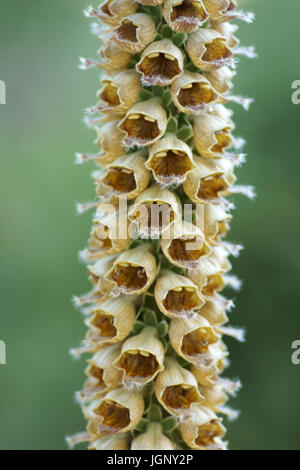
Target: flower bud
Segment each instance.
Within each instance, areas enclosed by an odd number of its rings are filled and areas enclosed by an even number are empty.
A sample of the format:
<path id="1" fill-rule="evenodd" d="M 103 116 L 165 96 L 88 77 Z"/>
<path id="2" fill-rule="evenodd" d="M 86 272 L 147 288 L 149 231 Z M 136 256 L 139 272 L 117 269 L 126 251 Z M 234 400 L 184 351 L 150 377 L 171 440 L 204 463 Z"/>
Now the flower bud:
<path id="1" fill-rule="evenodd" d="M 96 107 L 96 109 L 103 113 L 111 113 L 111 115 L 122 115 L 126 112 L 136 103 L 141 87 L 139 77 L 135 70 L 127 70 L 102 79 L 104 87 L 98 94 L 99 102 Z"/>
<path id="2" fill-rule="evenodd" d="M 172 238 L 168 239 L 163 238 L 161 241 L 161 247 L 163 252 L 169 261 L 176 266 L 186 268 L 196 266 L 200 259 L 200 258 L 210 255 L 211 249 L 205 240 L 204 236 L 200 229 L 191 223 L 180 221 L 172 226 L 170 231 L 171 231 Z"/>
<path id="3" fill-rule="evenodd" d="M 220 439 L 225 435 L 226 431 L 220 420 L 210 409 L 197 404 L 192 406 L 192 413 L 190 417 L 182 422 L 179 427 L 182 437 L 186 444 L 193 449 L 200 450 L 226 450 L 226 444 Z"/>
<path id="4" fill-rule="evenodd" d="M 139 151 L 129 154 L 123 155 L 107 166 L 106 170 L 100 174 L 101 178 L 97 182 L 97 193 L 99 196 L 103 195 L 108 199 L 115 197 L 125 196 L 128 200 L 133 199 L 146 189 L 151 178 L 151 174 L 145 167 L 145 154 L 143 151 Z"/>
<path id="5" fill-rule="evenodd" d="M 133 54 L 140 52 L 153 40 L 156 35 L 156 25 L 149 15 L 142 13 L 135 13 L 124 18 L 116 29 L 114 29 L 112 38 L 122 50 L 129 52 Z"/>
<path id="6" fill-rule="evenodd" d="M 115 259 L 111 268 L 107 272 L 105 278 L 105 288 L 109 291 L 111 295 L 130 294 L 137 295 L 147 291 L 155 279 L 157 271 L 155 257 L 150 253 L 151 245 L 144 244 L 133 249 L 125 251 Z"/>
<path id="7" fill-rule="evenodd" d="M 164 371 L 159 373 L 154 386 L 156 397 L 162 406 L 166 409 L 168 413 L 181 417 L 190 415 L 191 410 L 191 405 L 198 402 L 199 403 L 203 401 L 203 396 L 199 393 L 197 381 L 190 371 L 180 366 L 174 358 L 168 357 L 165 361 L 165 367 Z"/>
<path id="8" fill-rule="evenodd" d="M 219 96 L 213 88 L 208 79 L 203 75 L 199 73 L 185 72 L 182 76 L 178 78 L 172 83 L 171 90 L 172 97 L 175 105 L 178 109 L 181 112 L 189 114 L 197 114 L 202 110 L 206 108 L 209 104 L 218 101 Z"/>
<path id="9" fill-rule="evenodd" d="M 142 330 L 140 334 L 133 336 L 126 340 L 122 347 L 120 356 L 114 362 L 115 367 L 123 371 L 123 383 L 127 386 L 143 386 L 147 383 L 153 380 L 156 375 L 164 368 L 164 346 L 157 338 L 157 330 L 153 327 L 147 327 Z"/>
<path id="10" fill-rule="evenodd" d="M 138 232 L 141 237 L 152 238 L 158 238 L 163 233 L 170 228 L 171 224 L 177 221 L 181 218 L 181 207 L 179 202 L 174 193 L 166 189 L 162 189 L 159 185 L 154 184 L 139 195 L 129 210 L 128 217 L 137 227 Z"/>
<path id="11" fill-rule="evenodd" d="M 114 26 L 117 26 L 122 18 L 125 16 L 133 14 L 137 9 L 138 6 L 134 0 L 105 0 L 99 7 L 97 11 L 97 16 L 103 23 Z"/>
<path id="12" fill-rule="evenodd" d="M 186 360 L 200 367 L 203 363 L 205 365 L 216 358 L 222 358 L 222 354 L 213 346 L 220 340 L 220 335 L 217 334 L 212 326 L 205 319 L 198 315 L 197 316 L 187 320 L 177 319 L 172 319 L 170 325 L 169 332 L 170 342 L 177 353 Z"/>
<path id="13" fill-rule="evenodd" d="M 210 158 L 221 158 L 226 156 L 226 150 L 232 146 L 233 142 L 231 134 L 232 127 L 230 121 L 226 120 L 215 114 L 201 113 L 195 118 L 193 127 L 194 133 L 194 141 L 196 149 L 203 157 Z"/>
<path id="14" fill-rule="evenodd" d="M 149 156 L 145 166 L 151 170 L 156 181 L 163 185 L 179 184 L 185 181 L 187 175 L 195 166 L 193 159 L 192 149 L 184 142 L 180 140 L 173 134 L 167 134 L 166 136 L 151 146 Z"/>
<path id="15" fill-rule="evenodd" d="M 195 66 L 204 71 L 210 71 L 215 70 L 224 65 L 231 63 L 233 54 L 227 42 L 226 38 L 216 31 L 209 29 L 200 28 L 189 36 L 187 43 L 187 51 L 191 60 Z"/>
<path id="16" fill-rule="evenodd" d="M 98 66 L 108 72 L 118 72 L 124 70 L 128 65 L 130 61 L 131 57 L 130 52 L 127 52 L 122 49 L 113 41 L 109 40 L 105 45 L 100 51 L 100 57 L 105 61 Z"/>
<path id="17" fill-rule="evenodd" d="M 169 270 L 163 270 L 156 283 L 154 293 L 156 302 L 159 309 L 163 314 L 170 318 L 189 318 L 199 311 L 204 304 L 204 300 L 200 294 L 197 286 L 188 278 Z"/>
<path id="18" fill-rule="evenodd" d="M 233 164 L 231 161 L 224 159 L 214 160 L 201 157 L 195 157 L 196 168 L 188 174 L 186 180 L 183 184 L 184 191 L 193 202 L 204 204 L 217 203 L 221 201 L 223 197 L 230 193 L 230 186 L 234 183 L 236 178 L 233 173 Z"/>
<path id="19" fill-rule="evenodd" d="M 165 133 L 167 125 L 167 115 L 158 98 L 151 98 L 149 100 L 137 103 L 129 110 L 124 118 L 120 121 L 119 128 L 125 135 L 122 142 L 126 147 L 139 146 L 148 146 L 157 141 Z"/>
<path id="20" fill-rule="evenodd" d="M 228 254 L 227 250 L 219 246 L 214 246 L 210 255 L 210 256 L 200 261 L 195 269 L 190 269 L 187 276 L 199 287 L 202 295 L 210 297 L 214 296 L 216 292 L 222 291 L 225 286 L 225 282 L 223 278 L 223 274 L 231 270 L 231 265 L 228 259 Z"/>
<path id="21" fill-rule="evenodd" d="M 92 442 L 88 449 L 89 450 L 130 450 L 130 433 L 118 433 L 120 434 L 113 435 L 103 436 L 99 438 Z"/>
<path id="22" fill-rule="evenodd" d="M 175 78 L 181 75 L 183 71 L 184 61 L 183 55 L 180 49 L 173 44 L 174 43 L 167 39 L 161 39 L 163 40 L 153 42 L 143 51 L 142 56 L 136 67 L 137 70 L 142 73 L 142 82 L 149 86 L 157 85 L 158 86 L 166 86 L 171 84 Z"/>
<path id="23" fill-rule="evenodd" d="M 150 422 L 147 428 L 146 432 L 140 435 L 134 439 L 131 446 L 131 450 L 150 450 L 148 449 L 155 450 L 175 450 L 174 445 L 170 439 L 163 435 L 162 431 L 162 427 L 160 423 L 156 422 Z"/>
<path id="24" fill-rule="evenodd" d="M 129 392 L 123 389 L 120 388 L 109 391 L 105 396 L 94 401 L 84 410 L 86 418 L 88 419 L 88 431 L 91 436 L 95 438 L 98 438 L 104 435 L 108 435 L 122 432 L 123 433 L 134 429 L 141 419 L 144 412 L 144 401 L 141 393 L 133 391 Z"/>
<path id="25" fill-rule="evenodd" d="M 105 343 L 116 343 L 121 341 L 128 336 L 132 328 L 132 326 L 135 320 L 135 309 L 131 300 L 126 297 L 122 297 L 115 299 L 109 299 L 102 302 L 101 305 L 93 309 L 91 317 L 85 322 L 92 330 L 97 339 L 98 344 Z"/>
<path id="26" fill-rule="evenodd" d="M 163 13 L 164 17 L 169 26 L 175 31 L 181 33 L 190 33 L 194 31 L 204 23 L 208 18 L 208 14 L 205 8 L 202 0 L 167 0 L 164 2 Z"/>

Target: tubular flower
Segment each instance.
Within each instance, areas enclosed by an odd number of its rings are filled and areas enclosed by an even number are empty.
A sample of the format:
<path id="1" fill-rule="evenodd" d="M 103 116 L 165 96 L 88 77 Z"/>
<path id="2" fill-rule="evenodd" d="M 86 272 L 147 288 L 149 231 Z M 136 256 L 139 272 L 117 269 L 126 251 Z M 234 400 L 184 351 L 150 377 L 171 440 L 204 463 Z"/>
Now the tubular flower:
<path id="1" fill-rule="evenodd" d="M 233 420 L 238 413 L 226 403 L 239 389 L 240 381 L 222 377 L 229 364 L 229 352 L 223 339 L 228 335 L 243 342 L 243 331 L 228 324 L 233 302 L 222 294 L 225 288 L 240 289 L 241 281 L 230 273 L 232 267 L 229 257 L 238 255 L 241 247 L 225 240 L 230 228 L 234 203 L 228 199 L 238 192 L 253 198 L 253 188 L 236 184 L 235 168 L 244 161 L 245 155 L 240 152 L 244 141 L 234 135 L 233 111 L 224 105 L 232 101 L 248 107 L 252 100 L 231 95 L 238 56 L 255 57 L 254 47 L 241 47 L 236 36 L 237 26 L 229 22 L 234 18 L 252 22 L 252 14 L 238 10 L 234 0 L 106 0 L 97 7 L 88 7 L 83 13 L 101 24 L 93 23 L 93 31 L 102 43 L 97 60 L 81 59 L 80 69 L 96 67 L 101 70 L 101 90 L 97 93 L 98 103 L 89 109 L 84 122 L 96 132 L 96 154 L 76 153 L 76 164 L 93 160 L 96 166 L 92 174 L 96 191 L 96 201 L 77 205 L 79 213 L 93 207 L 95 211 L 87 245 L 80 253 L 80 259 L 85 263 L 91 290 L 73 301 L 83 314 L 87 331 L 81 345 L 70 352 L 76 358 L 88 352 L 85 383 L 75 395 L 87 423 L 85 432 L 66 439 L 70 446 L 86 441 L 89 450 L 223 450 L 227 448 L 222 414 Z"/>

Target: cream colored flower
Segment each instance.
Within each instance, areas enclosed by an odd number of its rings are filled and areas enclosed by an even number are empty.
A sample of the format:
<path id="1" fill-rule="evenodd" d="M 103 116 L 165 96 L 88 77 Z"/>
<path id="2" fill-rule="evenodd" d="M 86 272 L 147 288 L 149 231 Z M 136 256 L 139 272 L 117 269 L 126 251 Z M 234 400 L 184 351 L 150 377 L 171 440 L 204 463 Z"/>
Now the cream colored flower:
<path id="1" fill-rule="evenodd" d="M 136 248 L 125 251 L 115 259 L 110 269 L 106 271 L 104 278 L 104 289 L 112 295 L 130 294 L 137 295 L 147 291 L 153 282 L 156 276 L 157 270 L 155 258 L 151 253 L 151 245 L 143 244 Z"/>
<path id="2" fill-rule="evenodd" d="M 199 291 L 198 287 L 188 278 L 169 270 L 163 270 L 160 275 L 156 283 L 154 293 L 156 302 L 158 307 L 163 314 L 170 318 L 189 318 L 199 311 L 204 304 L 204 300 Z"/>
<path id="3" fill-rule="evenodd" d="M 205 23 L 208 18 L 208 14 L 205 8 L 202 0 L 165 0 L 163 10 L 163 14 L 166 21 L 173 30 L 177 32 L 184 33 L 190 33 L 194 31 Z"/>
<path id="4" fill-rule="evenodd" d="M 123 372 L 123 383 L 127 386 L 143 386 L 154 379 L 157 374 L 164 368 L 164 347 L 160 340 L 157 339 L 157 330 L 153 327 L 147 327 L 142 330 L 140 334 L 131 337 L 124 342 L 119 357 L 115 360 L 114 365 Z"/>
<path id="5" fill-rule="evenodd" d="M 85 372 L 88 378 L 85 383 L 83 391 L 76 395 L 81 402 L 92 398 L 96 398 L 111 389 L 116 388 L 121 384 L 122 376 L 121 372 L 119 370 L 112 366 L 112 362 L 117 358 L 120 352 L 120 344 L 115 344 L 113 345 L 105 346 L 95 353 L 92 358 L 87 361 L 89 364 Z"/>
<path id="6" fill-rule="evenodd" d="M 199 368 L 220 359 L 224 358 L 224 352 L 219 347 L 220 336 L 208 322 L 199 315 L 188 320 L 178 319 L 172 319 L 170 324 L 169 333 L 170 341 L 173 347 L 178 354 L 179 355 Z"/>
<path id="7" fill-rule="evenodd" d="M 119 129 L 124 132 L 125 136 L 122 142 L 126 147 L 139 146 L 144 147 L 152 144 L 162 137 L 166 130 L 167 126 L 167 115 L 158 98 L 151 98 L 149 100 L 137 103 L 128 111 L 126 115 L 121 121 L 119 125 Z"/>
<path id="8" fill-rule="evenodd" d="M 153 42 L 144 50 L 141 58 L 136 67 L 137 70 L 142 73 L 142 82 L 147 85 L 152 85 L 166 86 L 171 84 L 176 78 L 182 74 L 184 58 L 181 50 L 177 47 L 168 39 L 161 39 L 163 40 Z"/>
<path id="9" fill-rule="evenodd" d="M 198 405 L 193 405 L 192 413 L 190 417 L 182 422 L 179 427 L 182 436 L 186 444 L 190 446 L 192 449 L 203 450 L 226 450 L 226 444 L 220 439 L 225 436 L 226 431 L 219 418 L 208 408 Z"/>
<path id="10" fill-rule="evenodd" d="M 230 194 L 230 187 L 232 186 L 236 179 L 233 173 L 233 163 L 227 159 L 217 160 L 209 159 L 201 157 L 195 157 L 196 168 L 188 174 L 187 178 L 183 185 L 184 190 L 185 192 L 193 202 L 203 204 L 219 203 L 225 195 Z"/>
<path id="11" fill-rule="evenodd" d="M 146 189 L 151 178 L 151 174 L 145 166 L 146 155 L 144 151 L 139 151 L 129 154 L 123 155 L 107 166 L 106 170 L 95 173 L 97 186 L 97 194 L 100 196 L 104 196 L 108 199 L 114 198 L 118 198 L 122 196 L 126 197 L 128 200 L 136 198 L 140 193 Z"/>
<path id="12" fill-rule="evenodd" d="M 187 43 L 187 51 L 191 60 L 195 66 L 204 71 L 212 71 L 217 69 L 224 65 L 232 63 L 232 59 L 233 53 L 229 45 L 226 37 L 224 37 L 216 31 L 211 29 L 198 29 L 189 36 Z"/>
<path id="13" fill-rule="evenodd" d="M 167 230 L 170 229 L 170 226 L 181 218 L 181 205 L 174 193 L 166 189 L 161 189 L 160 185 L 154 184 L 139 195 L 129 210 L 128 217 L 136 227 L 138 232 L 141 237 L 152 238 L 157 238 Z"/>
<path id="14" fill-rule="evenodd" d="M 235 18 L 238 18 L 250 24 L 254 19 L 253 13 L 245 12 L 237 10 L 237 2 L 234 0 L 203 0 L 205 6 L 209 14 L 210 18 L 217 22 L 221 22 L 228 21 Z"/>
<path id="15" fill-rule="evenodd" d="M 133 0 L 105 0 L 99 7 L 97 10 L 92 8 L 92 7 L 86 10 L 86 14 L 89 16 L 95 16 L 100 19 L 103 23 L 114 26 L 118 25 L 120 21 L 123 17 L 134 13 L 137 9 L 137 3 Z"/>
<path id="16" fill-rule="evenodd" d="M 191 114 L 197 114 L 209 106 L 210 104 L 218 101 L 219 97 L 218 93 L 213 88 L 208 79 L 203 75 L 199 73 L 186 72 L 172 83 L 171 92 L 174 103 L 180 112 Z"/>
<path id="17" fill-rule="evenodd" d="M 121 388 L 118 388 L 108 392 L 105 396 L 93 401 L 84 411 L 85 415 L 88 420 L 88 433 L 95 439 L 105 435 L 109 435 L 122 432 L 123 433 L 134 429 L 139 422 L 144 412 L 144 401 L 141 393 L 133 391 L 129 392 Z"/>
<path id="18" fill-rule="evenodd" d="M 100 51 L 99 53 L 104 62 L 103 62 L 98 66 L 108 72 L 118 72 L 124 70 L 128 65 L 130 61 L 131 56 L 130 52 L 126 52 L 122 49 L 116 43 L 111 40 L 110 39 Z"/>
<path id="19" fill-rule="evenodd" d="M 230 118 L 220 117 L 220 115 L 201 112 L 194 120 L 193 130 L 194 128 L 194 141 L 196 149 L 203 157 L 210 158 L 221 158 L 225 156 L 228 150 L 233 144 L 233 139 L 231 135 L 233 129 Z"/>
<path id="20" fill-rule="evenodd" d="M 98 94 L 99 102 L 96 107 L 97 110 L 103 113 L 111 113 L 117 115 L 123 115 L 136 103 L 141 87 L 138 74 L 133 70 L 127 70 L 117 74 L 108 76 L 102 79 L 103 89 Z"/>
<path id="21" fill-rule="evenodd" d="M 165 360 L 165 371 L 160 372 L 155 382 L 155 392 L 157 399 L 168 412 L 179 417 L 184 417 L 189 416 L 192 411 L 192 403 L 201 403 L 203 400 L 203 396 L 199 393 L 197 381 L 190 371 L 180 366 L 175 358 L 167 357 Z"/>
<path id="22" fill-rule="evenodd" d="M 201 258 L 207 256 L 211 253 L 211 249 L 205 240 L 204 236 L 200 229 L 191 223 L 179 221 L 172 226 L 170 230 L 170 238 L 163 238 L 161 241 L 161 247 L 163 252 L 169 261 L 176 266 L 186 268 L 191 268 L 197 264 Z"/>
<path id="23" fill-rule="evenodd" d="M 136 13 L 123 18 L 119 26 L 115 29 L 114 29 L 112 38 L 122 50 L 132 53 L 137 53 L 142 51 L 154 38 L 156 34 L 156 29 L 154 21 L 152 20 L 150 16 L 143 13 Z"/>
<path id="24" fill-rule="evenodd" d="M 182 183 L 186 178 L 189 173 L 195 166 L 191 149 L 187 144 L 179 139 L 173 134 L 167 134 L 166 136 L 151 146 L 148 159 L 145 166 L 151 170 L 156 181 L 165 186 Z"/>

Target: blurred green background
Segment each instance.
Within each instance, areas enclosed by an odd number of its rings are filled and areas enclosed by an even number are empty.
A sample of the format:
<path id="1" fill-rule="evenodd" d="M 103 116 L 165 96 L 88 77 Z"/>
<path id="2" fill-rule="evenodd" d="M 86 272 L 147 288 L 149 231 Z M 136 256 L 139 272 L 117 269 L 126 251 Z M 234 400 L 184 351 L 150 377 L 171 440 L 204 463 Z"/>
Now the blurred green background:
<path id="1" fill-rule="evenodd" d="M 82 124 L 82 109 L 94 103 L 99 82 L 95 71 L 82 72 L 77 69 L 79 55 L 92 57 L 99 44 L 89 33 L 89 23 L 81 14 L 87 0 L 53 0 L 49 2 L 38 0 L 2 0 L 0 20 L 0 79 L 7 83 L 7 104 L 0 106 L 1 183 L 0 188 L 1 223 L 1 304 L 0 337 L 7 345 L 7 366 L 0 366 L 0 449 L 64 449 L 64 436 L 84 429 L 84 423 L 73 396 L 84 380 L 84 361 L 72 361 L 67 349 L 78 344 L 85 331 L 80 314 L 74 310 L 70 301 L 72 294 L 85 292 L 89 288 L 84 267 L 77 262 L 77 252 L 84 246 L 88 234 L 91 214 L 76 217 L 74 201 L 89 200 L 93 195 L 89 165 L 73 166 L 74 151 L 93 151 L 94 134 Z M 255 103 L 247 114 L 236 106 L 237 134 L 248 138 L 248 162 L 238 171 L 240 183 L 256 184 L 258 197 L 254 204 L 241 197 L 234 198 L 237 206 L 230 239 L 244 243 L 246 249 L 234 263 L 234 270 L 244 281 L 244 288 L 236 297 L 236 309 L 231 313 L 232 323 L 246 326 L 248 339 L 244 345 L 229 340 L 232 366 L 227 375 L 240 376 L 244 387 L 231 405 L 242 410 L 239 420 L 229 425 L 229 438 L 232 449 L 300 449 L 300 368 L 291 363 L 291 342 L 300 337 L 299 298 L 299 235 L 300 225 L 299 202 L 299 125 L 300 107 L 291 104 L 291 83 L 300 77 L 298 54 L 300 0 L 286 0 L 283 8 L 281 0 L 250 0 L 242 6 L 254 10 L 258 20 L 251 26 L 240 23 L 241 45 L 255 44 L 259 52 L 258 61 L 241 58 L 235 92 L 255 97 Z"/>

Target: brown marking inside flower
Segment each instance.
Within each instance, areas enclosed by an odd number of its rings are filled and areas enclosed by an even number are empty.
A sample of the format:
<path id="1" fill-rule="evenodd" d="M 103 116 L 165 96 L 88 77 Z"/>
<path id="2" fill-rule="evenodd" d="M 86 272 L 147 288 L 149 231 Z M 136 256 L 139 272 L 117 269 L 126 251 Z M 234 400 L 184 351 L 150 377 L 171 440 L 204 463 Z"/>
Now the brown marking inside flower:
<path id="1" fill-rule="evenodd" d="M 150 165 L 154 172 L 154 173 L 158 180 L 168 185 L 173 179 L 182 179 L 192 168 L 192 163 L 190 159 L 185 152 L 169 150 L 165 152 L 160 152 L 151 159 Z M 159 156 L 163 153 L 167 155 Z"/>
<path id="2" fill-rule="evenodd" d="M 112 400 L 106 399 L 108 400 L 103 400 L 101 404 L 97 409 L 93 410 L 96 415 L 103 417 L 103 421 L 99 426 L 99 433 L 113 434 L 118 432 L 127 427 L 130 423 L 130 414 L 128 408 L 127 408 Z"/>
<path id="3" fill-rule="evenodd" d="M 211 328 L 202 327 L 195 330 L 185 335 L 182 341 L 181 349 L 184 355 L 191 357 L 196 357 L 207 352 L 208 346 L 218 341 Z"/>
<path id="4" fill-rule="evenodd" d="M 181 72 L 177 59 L 173 58 L 169 58 L 162 52 L 160 53 L 154 53 L 150 55 L 145 57 L 142 62 L 138 67 L 139 71 L 144 74 L 143 80 L 147 82 L 150 85 L 159 85 L 163 86 L 175 77 Z"/>
<path id="5" fill-rule="evenodd" d="M 174 261 L 181 262 L 186 262 L 197 261 L 205 252 L 205 247 L 202 241 L 198 240 L 194 237 L 193 239 L 176 239 L 172 240 L 171 244 L 168 250 L 170 256 Z M 191 245 L 191 247 L 188 246 Z"/>
<path id="6" fill-rule="evenodd" d="M 219 197 L 219 193 L 224 191 L 228 189 L 228 185 L 224 179 L 224 175 L 221 173 L 208 176 L 200 179 L 200 186 L 197 195 L 198 199 L 209 200 L 214 200 Z"/>
<path id="7" fill-rule="evenodd" d="M 166 310 L 172 313 L 192 312 L 194 308 L 198 307 L 199 299 L 196 293 L 195 289 L 188 290 L 184 287 L 183 287 L 176 290 L 170 290 L 167 295 L 163 302 L 163 304 Z"/>
<path id="8" fill-rule="evenodd" d="M 201 59 L 207 62 L 218 62 L 223 61 L 231 57 L 231 51 L 227 48 L 226 43 L 226 39 L 222 38 L 217 38 L 212 41 L 207 43 L 205 43 L 205 46 L 206 50 Z"/>
<path id="9" fill-rule="evenodd" d="M 124 19 L 121 24 L 116 30 L 116 35 L 119 40 L 133 43 L 137 43 L 138 42 L 137 35 L 137 30 L 138 26 L 134 24 L 131 20 L 127 19 Z"/>
<path id="10" fill-rule="evenodd" d="M 147 203 L 140 205 L 135 215 L 135 219 L 139 222 L 140 227 L 145 230 L 146 228 L 148 232 L 159 230 L 159 231 L 163 230 L 171 224 L 174 220 L 174 212 L 169 204 L 163 203 L 151 202 L 153 203 Z"/>
<path id="11" fill-rule="evenodd" d="M 106 385 L 103 379 L 103 369 L 99 368 L 93 364 L 89 367 L 88 371 L 88 375 L 98 380 L 97 386 L 101 388 L 105 388 L 106 386 Z"/>
<path id="12" fill-rule="evenodd" d="M 203 295 L 205 295 L 212 296 L 216 291 L 220 291 L 223 290 L 225 284 L 223 278 L 221 274 L 216 274 L 218 275 L 214 275 L 208 276 L 206 287 L 205 285 L 202 290 Z"/>
<path id="13" fill-rule="evenodd" d="M 196 388 L 192 386 L 184 384 L 177 385 L 166 387 L 162 396 L 162 400 L 167 407 L 172 409 L 175 411 L 179 411 L 188 409 L 193 402 L 199 402 L 198 394 Z"/>
<path id="14" fill-rule="evenodd" d="M 111 186 L 116 193 L 125 194 L 132 192 L 136 189 L 136 183 L 133 171 L 123 168 L 111 168 L 107 173 L 103 180 L 103 183 L 108 186 Z"/>
<path id="15" fill-rule="evenodd" d="M 217 225 L 218 229 L 217 233 L 217 237 L 222 237 L 226 236 L 227 233 L 229 229 L 229 222 L 228 224 L 227 220 L 222 220 L 224 221 L 219 221 Z"/>
<path id="16" fill-rule="evenodd" d="M 109 7 L 113 0 L 107 0 L 100 8 L 101 11 L 106 15 L 112 17 L 113 15 Z"/>
<path id="17" fill-rule="evenodd" d="M 108 249 L 112 247 L 112 242 L 110 239 L 108 235 L 109 229 L 108 227 L 100 223 L 97 223 L 95 229 L 94 233 L 96 239 L 102 242 L 101 249 L 104 249 L 102 250 Z M 98 244 L 95 244 L 95 247 L 94 246 L 93 240 L 91 240 L 91 244 L 93 248 L 98 248 Z"/>
<path id="18" fill-rule="evenodd" d="M 124 141 L 130 145 L 147 145 L 147 143 L 152 141 L 160 135 L 160 131 L 156 120 L 151 121 L 147 120 L 147 116 L 139 114 L 137 118 L 130 118 L 130 115 L 125 119 L 121 127 L 127 134 L 129 137 L 125 137 Z"/>
<path id="19" fill-rule="evenodd" d="M 100 92 L 99 98 L 108 104 L 109 106 L 116 107 L 120 105 L 120 100 L 118 94 L 118 86 L 110 82 L 105 82 L 105 86 L 101 93 Z"/>
<path id="20" fill-rule="evenodd" d="M 114 325 L 114 317 L 111 316 L 103 313 L 97 312 L 94 316 L 91 322 L 92 325 L 99 330 L 98 335 L 102 338 L 110 339 L 115 337 L 117 334 L 117 330 Z"/>
<path id="21" fill-rule="evenodd" d="M 185 108 L 189 110 L 198 110 L 203 108 L 207 104 L 213 101 L 215 97 L 215 94 L 212 89 L 209 85 L 205 83 L 193 82 L 190 88 L 181 88 L 178 97 L 178 102 Z"/>
<path id="22" fill-rule="evenodd" d="M 222 12 L 225 13 L 229 12 L 235 9 L 236 7 L 236 3 L 232 1 L 230 1 L 228 7 L 223 10 Z"/>
<path id="23" fill-rule="evenodd" d="M 171 22 L 177 24 L 177 23 L 182 24 L 182 27 L 187 30 L 185 32 L 191 31 L 198 26 L 200 26 L 208 17 L 207 13 L 204 9 L 200 3 L 188 0 L 184 0 L 183 2 L 172 7 L 170 18 Z"/>
<path id="24" fill-rule="evenodd" d="M 232 130 L 228 127 L 225 128 L 215 133 L 215 136 L 217 140 L 217 142 L 212 148 L 212 152 L 222 153 L 225 148 L 229 147 L 232 143 L 232 139 L 230 135 L 230 130 Z"/>
<path id="25" fill-rule="evenodd" d="M 121 368 L 124 369 L 127 379 L 142 383 L 152 378 L 159 369 L 159 364 L 155 356 L 148 352 L 134 350 L 130 350 L 123 353 L 118 363 Z"/>
<path id="26" fill-rule="evenodd" d="M 221 437 L 225 434 L 224 433 L 223 429 L 218 420 L 211 420 L 210 422 L 198 427 L 198 435 L 196 439 L 195 440 L 196 445 L 200 447 L 207 447 L 214 444 L 214 441 L 216 437 Z"/>
<path id="27" fill-rule="evenodd" d="M 112 279 L 116 282 L 119 287 L 124 288 L 128 291 L 134 291 L 142 289 L 146 284 L 148 279 L 145 270 L 140 266 L 133 266 L 128 263 L 128 266 L 118 265 L 114 268 L 112 275 Z"/>

